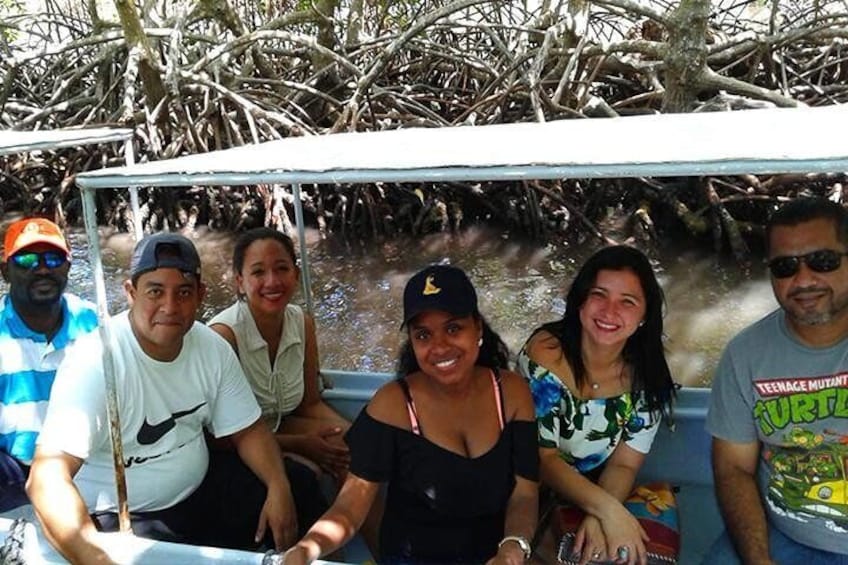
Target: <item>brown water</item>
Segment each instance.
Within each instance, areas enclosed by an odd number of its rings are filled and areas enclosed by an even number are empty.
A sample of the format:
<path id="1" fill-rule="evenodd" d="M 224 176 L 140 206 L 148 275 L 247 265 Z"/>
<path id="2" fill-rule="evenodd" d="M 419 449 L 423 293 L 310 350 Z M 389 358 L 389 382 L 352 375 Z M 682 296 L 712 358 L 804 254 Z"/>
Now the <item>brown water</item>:
<path id="1" fill-rule="evenodd" d="M 566 288 L 583 259 L 595 249 L 591 246 L 575 248 L 544 246 L 514 241 L 495 232 L 472 229 L 457 235 L 437 235 L 370 244 L 363 248 L 346 246 L 335 240 L 321 240 L 314 231 L 307 234 L 319 344 L 323 368 L 376 371 L 391 371 L 403 336 L 399 329 L 402 289 L 408 277 L 430 262 L 447 262 L 465 268 L 478 290 L 481 311 L 514 352 L 537 325 L 562 317 Z M 711 255 L 666 250 L 654 265 L 667 299 L 666 326 L 668 357 L 675 380 L 688 386 L 709 386 L 713 368 L 728 338 L 776 306 L 763 264 L 757 263 L 748 273 L 731 262 L 720 263 Z M 234 301 L 230 271 L 231 236 L 216 233 L 197 232 L 188 235 L 196 241 L 203 261 L 204 277 L 209 289 L 201 317 L 205 320 Z M 102 232 L 107 290 L 113 314 L 127 306 L 121 284 L 126 277 L 133 241 L 129 235 Z M 74 260 L 70 274 L 69 291 L 93 300 L 94 291 L 85 235 L 79 230 L 70 232 Z M 5 285 L 0 281 L 0 292 L 5 292 Z"/>

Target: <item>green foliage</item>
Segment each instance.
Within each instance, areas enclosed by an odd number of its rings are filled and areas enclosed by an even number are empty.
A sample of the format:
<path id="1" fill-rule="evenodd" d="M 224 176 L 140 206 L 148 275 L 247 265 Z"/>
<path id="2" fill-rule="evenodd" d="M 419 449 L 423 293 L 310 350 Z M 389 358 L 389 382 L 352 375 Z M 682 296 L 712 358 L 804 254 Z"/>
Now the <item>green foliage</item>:
<path id="1" fill-rule="evenodd" d="M 20 14 L 23 10 L 23 2 L 20 0 L 0 0 L 0 14 L 4 15 L 9 14 Z"/>
<path id="2" fill-rule="evenodd" d="M 24 10 L 23 0 L 0 0 L 0 33 L 2 33 L 4 41 L 9 42 L 15 41 L 19 35 L 15 25 L 5 20 L 6 16 L 17 16 L 22 14 Z"/>

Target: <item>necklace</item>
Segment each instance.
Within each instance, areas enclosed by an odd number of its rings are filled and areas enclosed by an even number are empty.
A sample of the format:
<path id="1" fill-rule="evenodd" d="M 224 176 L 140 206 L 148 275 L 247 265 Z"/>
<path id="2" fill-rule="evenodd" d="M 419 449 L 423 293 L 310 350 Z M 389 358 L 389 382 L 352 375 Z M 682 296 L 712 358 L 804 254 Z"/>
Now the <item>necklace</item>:
<path id="1" fill-rule="evenodd" d="M 589 385 L 592 391 L 597 391 L 601 388 L 601 383 L 596 381 L 589 380 L 589 375 L 587 373 L 587 379 L 589 381 Z M 621 379 L 623 375 L 624 369 L 624 364 L 622 361 L 618 373 L 618 378 Z"/>

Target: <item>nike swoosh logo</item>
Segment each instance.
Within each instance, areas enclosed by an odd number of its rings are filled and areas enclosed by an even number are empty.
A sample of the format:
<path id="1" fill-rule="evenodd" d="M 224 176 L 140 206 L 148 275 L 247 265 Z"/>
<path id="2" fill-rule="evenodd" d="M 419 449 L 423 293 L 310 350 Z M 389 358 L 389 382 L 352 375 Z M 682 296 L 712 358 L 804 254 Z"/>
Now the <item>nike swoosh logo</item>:
<path id="1" fill-rule="evenodd" d="M 155 443 L 175 427 L 177 419 L 192 414 L 206 404 L 204 401 L 195 407 L 187 410 L 173 413 L 170 417 L 159 423 L 155 424 L 151 424 L 145 419 L 137 434 L 137 440 L 140 445 L 150 445 Z"/>

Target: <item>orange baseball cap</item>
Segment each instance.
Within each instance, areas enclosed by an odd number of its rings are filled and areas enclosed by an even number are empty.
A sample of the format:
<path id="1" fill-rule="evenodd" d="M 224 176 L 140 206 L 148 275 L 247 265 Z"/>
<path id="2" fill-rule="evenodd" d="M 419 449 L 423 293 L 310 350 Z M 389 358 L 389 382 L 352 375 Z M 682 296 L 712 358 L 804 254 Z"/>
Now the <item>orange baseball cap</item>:
<path id="1" fill-rule="evenodd" d="M 4 246 L 4 256 L 7 260 L 21 249 L 37 243 L 45 243 L 60 249 L 69 255 L 69 248 L 62 232 L 56 224 L 44 218 L 26 218 L 15 222 L 10 225 L 5 235 Z"/>

